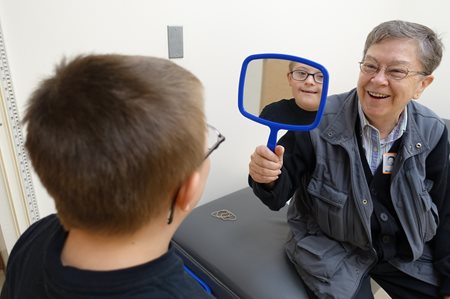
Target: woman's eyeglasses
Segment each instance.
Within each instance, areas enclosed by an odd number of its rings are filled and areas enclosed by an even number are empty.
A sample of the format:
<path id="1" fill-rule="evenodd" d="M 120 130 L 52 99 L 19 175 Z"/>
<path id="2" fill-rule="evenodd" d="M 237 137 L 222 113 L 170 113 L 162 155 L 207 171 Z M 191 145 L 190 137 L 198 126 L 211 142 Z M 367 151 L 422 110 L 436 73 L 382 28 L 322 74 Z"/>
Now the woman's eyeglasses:
<path id="1" fill-rule="evenodd" d="M 410 71 L 407 67 L 402 65 L 396 66 L 388 66 L 384 68 L 384 74 L 388 79 L 401 80 L 411 75 L 420 75 L 427 76 L 428 74 L 424 72 L 418 71 Z M 380 72 L 383 68 L 376 63 L 372 62 L 363 61 L 359 63 L 361 72 L 368 75 L 374 75 Z"/>

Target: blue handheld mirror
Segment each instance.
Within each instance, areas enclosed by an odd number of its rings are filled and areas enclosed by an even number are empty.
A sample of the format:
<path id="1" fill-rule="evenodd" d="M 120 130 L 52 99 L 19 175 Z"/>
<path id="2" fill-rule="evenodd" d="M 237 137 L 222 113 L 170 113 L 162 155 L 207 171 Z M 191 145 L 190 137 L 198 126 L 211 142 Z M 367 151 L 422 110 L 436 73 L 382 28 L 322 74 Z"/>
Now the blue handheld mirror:
<path id="1" fill-rule="evenodd" d="M 317 127 L 320 122 L 326 102 L 329 83 L 329 74 L 325 67 L 318 63 L 307 59 L 295 56 L 275 53 L 249 55 L 242 64 L 239 83 L 238 98 L 238 106 L 242 115 L 254 121 L 270 127 L 270 133 L 267 145 L 273 152 L 276 146 L 278 130 L 299 131 L 308 131 Z"/>

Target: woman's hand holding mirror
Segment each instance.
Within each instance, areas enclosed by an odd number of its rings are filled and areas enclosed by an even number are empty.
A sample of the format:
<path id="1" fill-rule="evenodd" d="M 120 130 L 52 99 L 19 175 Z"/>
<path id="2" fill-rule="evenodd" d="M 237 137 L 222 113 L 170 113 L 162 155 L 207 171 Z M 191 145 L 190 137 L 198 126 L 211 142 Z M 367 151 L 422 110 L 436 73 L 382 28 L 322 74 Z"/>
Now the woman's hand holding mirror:
<path id="1" fill-rule="evenodd" d="M 274 151 L 270 151 L 266 146 L 261 145 L 256 148 L 254 152 L 251 156 L 249 166 L 249 173 L 253 180 L 258 183 L 268 184 L 272 183 L 277 180 L 279 175 L 280 175 L 283 164 L 283 159 L 284 149 L 281 145 L 277 145 Z"/>

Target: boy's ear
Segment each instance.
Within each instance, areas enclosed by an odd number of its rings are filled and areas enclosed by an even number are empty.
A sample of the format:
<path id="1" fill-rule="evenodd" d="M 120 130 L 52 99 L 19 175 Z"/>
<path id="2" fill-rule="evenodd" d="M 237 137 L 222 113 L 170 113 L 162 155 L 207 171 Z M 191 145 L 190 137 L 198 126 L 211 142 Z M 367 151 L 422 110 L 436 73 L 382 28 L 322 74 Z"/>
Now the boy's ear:
<path id="1" fill-rule="evenodd" d="M 188 212 L 192 210 L 196 205 L 199 198 L 198 194 L 200 186 L 201 181 L 200 172 L 195 171 L 185 179 L 180 187 L 177 197 L 176 202 L 177 207 L 183 211 Z"/>
<path id="2" fill-rule="evenodd" d="M 291 75 L 288 71 L 287 76 L 287 81 L 289 86 L 291 86 L 291 78 L 290 77 Z"/>

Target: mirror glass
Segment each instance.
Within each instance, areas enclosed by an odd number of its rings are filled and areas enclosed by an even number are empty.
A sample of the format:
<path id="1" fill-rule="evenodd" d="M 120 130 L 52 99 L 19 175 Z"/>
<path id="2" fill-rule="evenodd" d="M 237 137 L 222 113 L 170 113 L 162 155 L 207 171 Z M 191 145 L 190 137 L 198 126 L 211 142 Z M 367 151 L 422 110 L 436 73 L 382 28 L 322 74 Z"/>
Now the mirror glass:
<path id="1" fill-rule="evenodd" d="M 241 113 L 252 120 L 270 127 L 271 131 L 268 144 L 269 148 L 274 149 L 277 139 L 277 132 L 281 129 L 292 131 L 306 131 L 314 129 L 319 124 L 325 105 L 328 90 L 329 76 L 325 67 L 311 60 L 295 56 L 280 54 L 256 54 L 248 57 L 244 60 L 241 71 L 239 86 L 238 106 Z"/>

